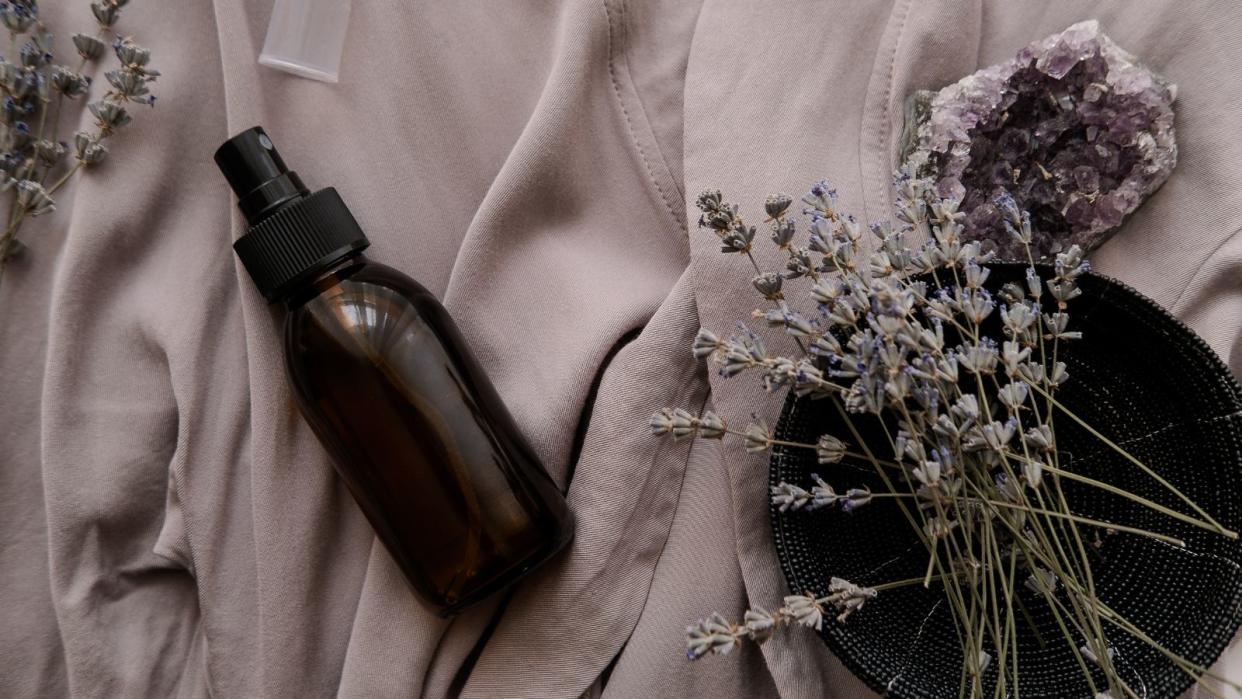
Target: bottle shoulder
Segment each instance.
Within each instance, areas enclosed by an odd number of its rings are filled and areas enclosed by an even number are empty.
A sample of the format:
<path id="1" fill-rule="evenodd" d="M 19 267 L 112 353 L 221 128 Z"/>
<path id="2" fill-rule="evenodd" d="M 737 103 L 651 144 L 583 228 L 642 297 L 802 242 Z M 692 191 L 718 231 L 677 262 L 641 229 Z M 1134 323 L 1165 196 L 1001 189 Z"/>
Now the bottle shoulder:
<path id="1" fill-rule="evenodd" d="M 348 346 L 356 346 L 357 340 L 345 340 L 349 336 L 365 339 L 365 346 L 392 344 L 394 338 L 424 328 L 436 335 L 445 334 L 445 326 L 452 325 L 443 307 L 433 294 L 415 280 L 398 270 L 363 258 L 340 266 L 316 282 L 316 288 L 289 309 L 285 321 L 286 342 L 290 350 L 304 348 L 308 336 L 329 336 Z"/>
<path id="2" fill-rule="evenodd" d="M 300 294 L 290 299 L 288 318 L 292 320 L 304 315 L 325 304 L 348 304 L 353 305 L 371 303 L 381 296 L 391 303 L 404 299 L 421 307 L 427 304 L 438 305 L 438 301 L 425 287 L 401 271 L 363 257 L 343 262 L 318 279 Z"/>
<path id="3" fill-rule="evenodd" d="M 368 284 L 401 291 L 420 296 L 433 296 L 426 288 L 413 278 L 394 268 L 365 258 L 355 271 L 347 277 L 344 281 L 353 285 Z"/>

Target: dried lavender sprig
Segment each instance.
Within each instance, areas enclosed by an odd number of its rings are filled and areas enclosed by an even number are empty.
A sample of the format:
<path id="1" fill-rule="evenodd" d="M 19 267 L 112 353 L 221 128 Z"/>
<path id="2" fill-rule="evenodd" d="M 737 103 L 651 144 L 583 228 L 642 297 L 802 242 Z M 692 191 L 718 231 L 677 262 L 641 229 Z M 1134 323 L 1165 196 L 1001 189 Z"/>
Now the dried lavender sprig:
<path id="1" fill-rule="evenodd" d="M 127 0 L 95 0 L 90 6 L 100 27 L 95 37 L 79 34 L 72 38 L 81 60 L 76 71 L 52 63 L 51 36 L 38 19 L 38 4 L 33 0 L 6 4 L 3 15 L 12 37 L 11 57 L 20 61 L 0 61 L 0 92 L 4 96 L 0 113 L 0 139 L 8 150 L 0 161 L 7 187 L 15 190 L 7 223 L 0 235 L 0 279 L 14 251 L 21 249 L 16 238 L 25 219 L 54 209 L 53 195 L 83 168 L 100 163 L 109 152 L 102 142 L 133 119 L 123 104 L 135 102 L 151 105 L 156 101 L 149 87 L 161 74 L 149 66 L 150 52 L 127 38 L 118 38 L 111 44 L 121 67 L 106 73 L 112 87 L 102 98 L 87 105 L 96 120 L 96 132 L 80 132 L 75 138 L 75 161 L 52 185 L 43 185 L 69 149 L 56 139 L 64 100 L 84 96 L 92 83 L 90 77 L 81 73 L 87 62 L 101 57 L 104 50 L 103 38 L 109 34 Z M 18 50 L 18 36 L 32 30 L 30 41 Z M 44 139 L 44 130 L 51 113 L 52 137 Z M 32 117 L 38 117 L 38 127 L 32 131 L 26 122 Z M 55 93 L 55 103 L 52 107 L 51 93 Z"/>
<path id="2" fill-rule="evenodd" d="M 733 623 L 716 613 L 687 627 L 687 658 L 693 661 L 709 654 L 726 655 L 746 640 L 761 644 L 767 641 L 778 627 L 795 625 L 817 630 L 822 628 L 829 607 L 836 608 L 836 623 L 845 623 L 852 614 L 862 609 L 868 601 L 876 598 L 881 591 L 921 583 L 921 578 L 887 583 L 870 587 L 859 586 L 840 578 L 831 578 L 828 595 L 820 596 L 809 593 L 785 596 L 782 607 L 773 612 L 757 607 L 747 610 L 741 623 Z"/>
<path id="3" fill-rule="evenodd" d="M 816 278 L 817 289 L 822 289 L 816 300 L 831 306 L 824 316 L 840 330 L 855 333 L 865 330 L 864 319 L 876 336 L 889 336 L 904 324 L 898 317 L 888 321 L 862 316 L 870 310 L 865 306 L 854 307 L 848 300 L 851 295 L 873 296 L 878 287 L 882 297 L 893 296 L 874 280 L 893 277 L 899 280 L 893 289 L 908 288 L 920 307 L 927 306 L 937 313 L 973 344 L 945 353 L 934 347 L 940 364 L 933 373 L 922 371 L 920 381 L 936 380 L 927 396 L 911 392 L 906 384 L 887 385 L 880 383 L 868 385 L 870 370 L 863 371 L 866 362 L 857 362 L 860 369 L 832 375 L 856 379 L 856 389 L 850 397 L 851 410 L 879 413 L 894 408 L 899 410 L 904 424 L 915 434 L 905 442 L 919 447 L 931 432 L 926 415 L 936 416 L 936 397 L 947 406 L 953 394 L 963 399 L 963 392 L 957 382 L 957 369 L 954 361 L 959 357 L 975 383 L 981 399 L 978 405 L 986 418 L 983 423 L 968 425 L 938 423 L 953 439 L 953 453 L 960 459 L 981 460 L 986 468 L 1001 468 L 1010 480 L 1005 482 L 1011 496 L 1034 516 L 1035 532 L 1042 532 L 1041 515 L 1031 512 L 1024 493 L 1007 485 L 1022 480 L 1041 503 L 1045 501 L 1040 485 L 1045 467 L 1056 469 L 1058 464 L 1051 424 L 1052 404 L 1046 404 L 1047 418 L 1041 417 L 1040 405 L 1034 405 L 1035 415 L 1041 418 L 1033 428 L 1022 428 L 1019 421 L 1023 397 L 1034 404 L 1037 393 L 1026 386 L 1047 387 L 1049 394 L 1065 380 L 1064 364 L 1055 360 L 1059 342 L 1076 339 L 1079 331 L 1067 329 L 1065 306 L 1078 294 L 1073 279 L 1086 270 L 1086 265 L 1072 259 L 1077 251 L 1068 251 L 1067 259 L 1059 259 L 1055 277 L 1047 283 L 1029 283 L 1039 281 L 1032 266 L 1029 271 L 1028 288 L 1024 292 L 1019 285 L 1007 285 L 1003 292 L 1007 304 L 1028 304 L 1021 297 L 1029 293 L 1033 304 L 1038 304 L 1040 295 L 1046 293 L 1054 299 L 1055 311 L 1040 314 L 1038 305 L 1023 306 L 1033 311 L 1042 326 L 1042 332 L 1035 332 L 1026 318 L 1005 319 L 1007 327 L 1013 325 L 1010 335 L 1015 342 L 1012 350 L 1006 345 L 1005 370 L 1011 379 L 1008 385 L 998 382 L 995 367 L 999 356 L 979 333 L 979 325 L 995 309 L 990 298 L 980 290 L 987 273 L 978 263 L 986 261 L 986 255 L 975 245 L 961 241 L 959 224 L 962 217 L 954 202 L 919 201 L 918 188 L 909 177 L 898 179 L 898 219 L 905 228 L 895 229 L 890 226 L 875 227 L 882 241 L 882 250 L 872 254 L 868 262 L 862 265 L 857 238 L 842 222 L 847 220 L 836 211 L 835 195 L 824 185 L 817 186 L 804 200 L 810 207 L 805 211 L 813 217 L 811 246 L 807 250 L 824 255 L 823 272 L 839 272 L 852 281 L 844 287 L 842 282 L 832 282 L 823 287 Z M 956 578 L 945 588 L 955 605 L 967 636 L 966 647 L 978 648 L 984 634 L 988 634 L 1004 648 L 1002 636 L 1012 628 L 1012 586 L 1015 575 L 1002 575 L 1002 588 L 1007 598 L 1009 613 L 1003 633 L 995 619 L 989 626 L 978 612 L 981 607 L 973 604 L 968 614 L 961 604 L 962 598 L 953 591 L 961 583 Z M 771 325 L 785 325 L 788 332 L 798 337 L 797 332 L 808 334 L 816 328 L 801 319 L 785 305 L 787 292 L 768 276 L 762 278 L 759 291 L 778 303 L 778 312 L 764 312 L 759 315 Z M 931 274 L 938 288 L 943 288 L 937 269 L 948 270 L 956 297 L 938 300 L 928 298 L 925 289 L 912 284 L 907 287 L 904 274 Z M 1073 624 L 1085 634 L 1089 624 L 1095 637 L 1105 638 L 1096 613 L 1071 597 Z M 1009 411 L 1011 422 L 1017 423 L 1017 429 L 992 419 L 984 382 L 992 385 L 996 391 L 997 406 Z M 972 677 L 972 691 L 979 689 L 979 679 L 989 657 L 980 650 L 976 655 L 966 654 L 966 669 Z M 1051 540 L 1057 547 L 1051 565 L 1067 578 L 1074 575 L 1071 558 L 1054 535 Z M 787 360 L 764 367 L 765 388 L 769 390 L 782 383 L 773 380 L 789 373 L 791 363 Z M 900 236 L 907 230 L 935 239 L 921 250 L 911 251 L 903 245 Z M 779 247 L 793 252 L 792 231 L 774 224 L 773 240 Z M 1057 481 L 1058 474 L 1052 473 L 1057 505 L 1062 511 L 1047 516 L 1054 530 L 1060 528 L 1055 515 L 1069 514 Z M 701 343 L 696 342 L 696 355 L 720 357 L 728 352 L 717 352 L 719 340 Z M 758 449 L 771 437 L 769 429 L 762 427 L 751 431 L 752 446 Z M 1025 239 L 1030 236 L 1030 222 L 1019 215 L 1012 227 L 1016 235 Z M 1112 668 L 1106 668 L 1110 687 L 1123 692 L 1128 689 Z M 791 253 L 791 275 L 785 275 L 785 279 L 800 277 L 806 265 L 801 257 L 795 261 Z M 907 409 L 907 401 L 915 397 L 933 399 L 930 404 L 926 402 L 912 415 Z M 736 218 L 737 208 L 724 203 L 717 192 L 713 206 L 717 209 L 727 209 Z M 1023 355 L 1029 356 L 1029 348 L 1038 345 L 1041 361 L 1039 365 L 1032 364 Z M 1014 452 L 1005 445 L 1010 440 L 1020 445 L 1024 460 L 1010 459 Z M 748 368 L 760 368 L 735 359 L 728 376 Z M 991 608 L 998 616 L 1000 607 L 995 595 L 995 585 L 989 588 L 984 584 L 990 595 Z M 1048 453 L 1051 464 L 1029 458 L 1030 453 Z M 953 537 L 946 537 L 956 557 L 962 555 Z M 1039 545 L 1048 546 L 1050 533 L 1039 533 Z M 837 348 L 829 348 L 825 356 L 843 355 Z M 1011 462 L 1022 465 L 1021 475 L 1015 475 Z M 1052 362 L 1047 361 L 1045 341 L 1051 346 Z M 1091 585 L 1090 568 L 1083 562 L 1087 583 Z M 1016 686 L 1018 665 L 1014 662 L 1011 671 Z M 746 249 L 757 274 L 763 272 Z M 1076 527 L 1069 528 L 1081 549 Z M 971 526 L 962 529 L 969 544 Z M 846 412 L 841 415 L 856 436 Z M 940 519 L 942 525 L 954 525 L 958 522 Z M 1014 305 L 1016 315 L 1021 316 L 1026 312 Z M 864 442 L 861 448 L 876 461 Z M 935 564 L 938 557 L 933 548 L 931 564 Z M 828 394 L 835 403 L 839 393 L 833 392 Z M 994 537 L 988 537 L 984 529 L 984 540 L 994 543 Z M 842 232 L 834 231 L 830 223 L 840 226 Z M 978 635 L 974 631 L 974 623 L 981 624 Z M 843 305 L 836 301 L 843 297 L 848 299 Z M 893 447 L 900 457 L 904 449 Z M 849 349 L 856 353 L 860 346 L 854 345 Z M 1103 664 L 1109 665 L 1106 656 L 1100 659 Z M 1018 560 L 1010 553 L 1011 565 Z M 749 344 L 761 346 L 756 338 Z M 1037 509 L 1052 511 L 1042 504 Z M 970 523 L 958 513 L 958 520 Z M 1002 654 L 1002 675 L 1006 659 Z M 994 559 L 1002 557 L 997 548 Z M 881 388 L 886 392 L 878 393 L 871 390 Z M 1062 570 L 1062 561 L 1071 568 Z M 780 370 L 772 377 L 772 367 Z M 934 440 L 926 443 L 933 447 L 937 444 Z M 855 359 L 867 359 L 861 355 L 856 355 Z M 984 482 L 985 490 L 993 486 Z M 933 501 L 939 509 L 939 499 Z M 1044 365 L 1052 368 L 1045 372 Z M 779 217 L 770 215 L 769 220 Z"/>
<path id="4" fill-rule="evenodd" d="M 816 451 L 819 464 L 837 463 L 848 457 L 858 459 L 867 459 L 865 454 L 848 450 L 846 444 L 832 435 L 822 435 L 815 444 L 775 439 L 770 428 L 764 423 L 750 423 L 742 430 L 730 428 L 720 416 L 711 411 L 706 411 L 699 417 L 683 409 L 664 408 L 656 412 L 649 418 L 648 426 L 654 436 L 670 435 L 675 440 L 690 437 L 720 439 L 727 435 L 743 438 L 748 450 L 754 452 L 766 451 L 775 445 Z M 884 465 L 894 468 L 902 468 L 898 463 L 883 460 Z"/>

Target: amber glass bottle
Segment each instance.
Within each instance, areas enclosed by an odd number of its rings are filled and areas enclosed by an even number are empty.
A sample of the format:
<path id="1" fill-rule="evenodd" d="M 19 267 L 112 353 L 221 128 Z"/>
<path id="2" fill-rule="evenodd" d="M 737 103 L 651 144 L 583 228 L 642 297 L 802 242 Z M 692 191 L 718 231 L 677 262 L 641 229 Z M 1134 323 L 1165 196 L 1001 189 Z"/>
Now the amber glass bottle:
<path id="1" fill-rule="evenodd" d="M 560 550 L 572 537 L 572 519 L 564 498 L 539 462 L 443 306 L 424 288 L 400 272 L 365 259 L 361 252 L 369 242 L 333 188 L 310 194 L 295 173 L 288 170 L 261 128 L 250 129 L 223 144 L 214 158 L 236 193 L 251 228 L 234 246 L 255 283 L 270 302 L 284 302 L 286 366 L 301 412 L 331 456 L 338 473 L 416 592 L 447 616 L 513 582 Z"/>

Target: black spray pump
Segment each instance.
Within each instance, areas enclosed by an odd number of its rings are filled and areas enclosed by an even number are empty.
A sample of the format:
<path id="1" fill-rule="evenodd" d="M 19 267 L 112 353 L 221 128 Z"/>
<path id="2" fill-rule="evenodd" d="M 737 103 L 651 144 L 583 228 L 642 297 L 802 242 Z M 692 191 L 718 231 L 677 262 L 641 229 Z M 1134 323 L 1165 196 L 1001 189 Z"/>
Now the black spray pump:
<path id="1" fill-rule="evenodd" d="M 361 253 L 370 243 L 336 191 L 330 187 L 311 194 L 296 173 L 288 169 L 263 129 L 252 128 L 223 144 L 214 159 L 239 198 L 238 205 L 251 226 L 233 246 L 262 295 L 270 302 L 285 302 L 285 366 L 300 410 L 334 462 L 335 469 L 416 592 L 443 614 L 450 614 L 510 584 L 563 548 L 572 536 L 572 517 L 562 494 L 538 460 L 445 309 L 427 290 L 402 273 L 366 259 Z"/>
<path id="2" fill-rule="evenodd" d="M 235 243 L 234 248 L 260 291 L 269 302 L 280 300 L 296 286 L 316 277 L 341 258 L 369 247 L 369 241 L 334 188 L 326 188 L 311 195 L 296 173 L 288 169 L 267 134 L 258 126 L 229 140 L 216 151 L 215 160 L 238 198 L 238 205 L 250 226 L 249 231 Z"/>

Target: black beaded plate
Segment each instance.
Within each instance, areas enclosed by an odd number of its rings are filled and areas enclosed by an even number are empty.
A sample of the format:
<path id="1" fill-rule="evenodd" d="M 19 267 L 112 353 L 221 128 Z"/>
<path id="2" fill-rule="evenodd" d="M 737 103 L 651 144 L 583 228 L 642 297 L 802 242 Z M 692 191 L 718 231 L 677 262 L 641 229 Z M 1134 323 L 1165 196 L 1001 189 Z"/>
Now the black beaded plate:
<path id="1" fill-rule="evenodd" d="M 1230 530 L 1242 529 L 1242 389 L 1207 343 L 1157 304 L 1116 280 L 1089 273 L 1079 280 L 1083 295 L 1070 303 L 1071 329 L 1083 329 L 1083 339 L 1062 345 L 1058 358 L 1067 363 L 1070 377 L 1057 399 L 1095 428 L 1162 475 Z M 1068 501 L 1078 515 L 1170 534 L 1187 542 L 1186 550 L 1126 533 L 1102 534 L 1091 563 L 1099 598 L 1167 648 L 1205 667 L 1221 654 L 1242 622 L 1242 543 L 1159 514 L 1108 492 L 1062 480 Z M 876 691 L 896 697 L 942 698 L 959 696 L 962 661 L 960 641 L 942 589 L 934 583 L 929 590 L 918 585 L 885 591 L 842 624 L 827 618 L 820 636 L 847 667 Z M 833 509 L 781 513 L 770 507 L 776 548 L 791 591 L 824 593 L 832 575 L 864 586 L 923 576 L 928 556 L 892 499 L 880 499 L 849 514 Z M 1019 620 L 1019 689 L 1023 698 L 1091 697 L 1080 668 L 1045 601 L 1023 587 L 1018 592 L 1031 617 Z M 1057 436 L 1063 466 L 1192 515 L 1184 503 L 1068 418 L 1057 418 Z M 1175 697 L 1193 681 L 1147 644 L 1115 628 L 1107 630 L 1116 652 L 1115 661 L 1125 681 L 1146 697 Z M 866 460 L 820 466 L 810 450 L 776 447 L 770 461 L 770 481 L 809 485 L 816 472 L 838 490 L 864 485 L 879 493 L 886 490 Z M 780 440 L 812 442 L 826 432 L 854 444 L 831 400 L 798 399 L 790 392 L 775 433 Z M 877 418 L 854 416 L 865 441 L 883 458 L 891 457 Z M 1005 282 L 1022 280 L 1024 265 L 994 263 L 987 286 L 994 292 Z M 984 678 L 991 697 L 998 663 L 992 662 Z M 999 325 L 984 328 L 985 335 L 1000 337 Z M 1100 530 L 1083 526 L 1087 537 Z"/>

